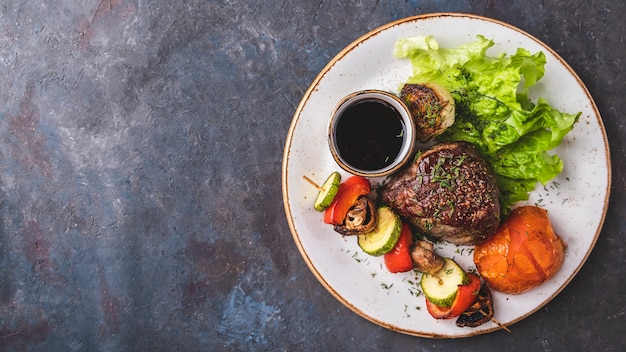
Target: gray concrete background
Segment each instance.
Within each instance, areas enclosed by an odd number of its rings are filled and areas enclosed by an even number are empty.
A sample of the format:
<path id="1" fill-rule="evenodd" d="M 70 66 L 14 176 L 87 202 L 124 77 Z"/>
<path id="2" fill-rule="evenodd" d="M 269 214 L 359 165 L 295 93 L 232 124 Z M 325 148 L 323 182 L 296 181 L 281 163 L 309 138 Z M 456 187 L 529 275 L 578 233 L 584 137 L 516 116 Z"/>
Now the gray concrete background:
<path id="1" fill-rule="evenodd" d="M 622 1 L 435 1 L 167 1 L 110 0 L 0 1 L 0 331 L 0 351 L 203 351 L 226 350 L 277 351 L 403 350 L 444 351 L 618 351 L 626 345 L 624 269 L 625 212 L 624 113 L 626 7 Z M 306 89 L 325 64 L 344 47 L 363 34 L 390 21 L 422 13 L 447 11 L 478 14 L 501 20 L 525 30 L 553 48 L 575 69 L 595 99 L 607 128 L 613 162 L 613 193 L 605 225 L 596 247 L 579 274 L 562 293 L 532 316 L 512 326 L 513 333 L 497 332 L 462 340 L 432 340 L 399 334 L 370 323 L 341 305 L 315 280 L 294 245 L 283 211 L 280 177 L 283 147 L 291 118 Z"/>

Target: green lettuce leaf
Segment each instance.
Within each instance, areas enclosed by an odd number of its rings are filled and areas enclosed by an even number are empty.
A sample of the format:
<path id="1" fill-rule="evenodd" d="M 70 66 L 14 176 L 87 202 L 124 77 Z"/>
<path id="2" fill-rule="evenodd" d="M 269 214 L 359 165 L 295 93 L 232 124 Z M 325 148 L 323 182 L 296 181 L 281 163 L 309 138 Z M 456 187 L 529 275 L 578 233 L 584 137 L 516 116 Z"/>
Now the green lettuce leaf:
<path id="1" fill-rule="evenodd" d="M 562 171 L 564 165 L 558 155 L 548 153 L 560 144 L 563 138 L 573 127 L 581 113 L 572 114 L 561 112 L 551 107 L 546 99 L 540 97 L 535 104 L 528 97 L 529 90 L 545 75 L 546 54 L 539 52 L 533 54 L 521 47 L 512 55 L 487 56 L 487 50 L 494 45 L 493 41 L 479 35 L 476 40 L 453 48 L 441 48 L 433 36 L 419 36 L 400 39 L 395 43 L 394 52 L 395 57 L 411 60 L 413 71 L 406 83 L 417 83 L 434 82 L 449 89 L 455 99 L 456 109 L 456 122 L 437 140 L 446 141 L 468 141 L 477 146 L 493 167 L 497 177 L 503 210 L 506 214 L 515 202 L 525 200 L 538 183 L 546 184 Z"/>

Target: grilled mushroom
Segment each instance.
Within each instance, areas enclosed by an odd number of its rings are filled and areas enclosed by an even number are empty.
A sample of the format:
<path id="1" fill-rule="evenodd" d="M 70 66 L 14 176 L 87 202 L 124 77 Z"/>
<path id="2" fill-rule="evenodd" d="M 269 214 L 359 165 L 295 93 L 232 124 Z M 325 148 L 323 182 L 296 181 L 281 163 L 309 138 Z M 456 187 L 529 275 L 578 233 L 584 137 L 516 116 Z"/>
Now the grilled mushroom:
<path id="1" fill-rule="evenodd" d="M 377 221 L 377 213 L 375 203 L 367 196 L 361 196 L 349 210 L 344 220 L 343 224 L 334 226 L 335 231 L 343 235 L 357 235 L 371 231 L 376 227 Z"/>
<path id="2" fill-rule="evenodd" d="M 483 283 L 479 292 L 475 303 L 467 310 L 458 317 L 455 324 L 460 327 L 476 327 L 485 323 L 493 319 L 494 312 L 492 295 L 488 286 Z"/>
<path id="3" fill-rule="evenodd" d="M 427 142 L 436 136 L 441 134 L 450 126 L 455 122 L 455 103 L 453 97 L 447 89 L 435 83 L 425 83 L 423 84 L 405 84 L 401 90 L 400 96 L 409 109 L 417 128 L 417 138 L 422 142 Z"/>
<path id="4" fill-rule="evenodd" d="M 438 255 L 434 253 L 434 248 L 432 243 L 424 241 L 417 241 L 411 250 L 411 256 L 413 261 L 413 265 L 416 270 L 425 273 L 433 274 L 439 271 L 443 267 L 444 263 L 444 259 Z"/>

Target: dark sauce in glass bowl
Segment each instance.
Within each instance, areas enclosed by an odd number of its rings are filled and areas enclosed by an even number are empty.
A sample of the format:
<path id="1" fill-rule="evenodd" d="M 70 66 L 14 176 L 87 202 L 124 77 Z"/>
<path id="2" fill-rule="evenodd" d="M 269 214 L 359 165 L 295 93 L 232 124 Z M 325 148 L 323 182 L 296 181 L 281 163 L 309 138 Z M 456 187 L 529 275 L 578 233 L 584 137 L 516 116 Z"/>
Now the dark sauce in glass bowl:
<path id="1" fill-rule="evenodd" d="M 374 99 L 365 99 L 356 102 L 346 107 L 337 120 L 335 136 L 339 156 L 348 164 L 355 168 L 366 171 L 380 170 L 392 164 L 400 153 L 403 144 L 405 127 L 400 113 L 392 106 L 386 102 Z"/>

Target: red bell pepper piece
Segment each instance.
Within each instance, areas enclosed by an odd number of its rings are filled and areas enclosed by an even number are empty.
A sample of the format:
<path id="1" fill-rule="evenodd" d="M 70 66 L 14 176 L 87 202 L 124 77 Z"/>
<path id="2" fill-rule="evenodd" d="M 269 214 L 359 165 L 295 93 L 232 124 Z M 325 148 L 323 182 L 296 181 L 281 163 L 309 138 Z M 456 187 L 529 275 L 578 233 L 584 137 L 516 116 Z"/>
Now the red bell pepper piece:
<path id="1" fill-rule="evenodd" d="M 399 239 L 393 250 L 384 255 L 384 261 L 387 269 L 392 273 L 405 272 L 413 269 L 413 261 L 410 252 L 410 247 L 412 243 L 412 232 L 408 224 L 403 222 L 402 231 Z"/>
<path id="2" fill-rule="evenodd" d="M 480 277 L 476 274 L 472 273 L 467 273 L 469 279 L 469 283 L 464 285 L 459 285 L 456 298 L 450 307 L 440 307 L 432 303 L 426 298 L 426 306 L 429 313 L 436 319 L 450 319 L 458 316 L 464 312 L 476 301 L 481 285 Z"/>
<path id="3" fill-rule="evenodd" d="M 355 203 L 360 196 L 367 195 L 371 192 L 371 185 L 368 179 L 361 176 L 351 176 L 342 183 L 340 185 L 337 193 L 331 204 L 329 206 L 325 211 L 324 216 L 324 222 L 328 224 L 338 225 L 343 223 L 346 216 L 349 210 Z"/>

